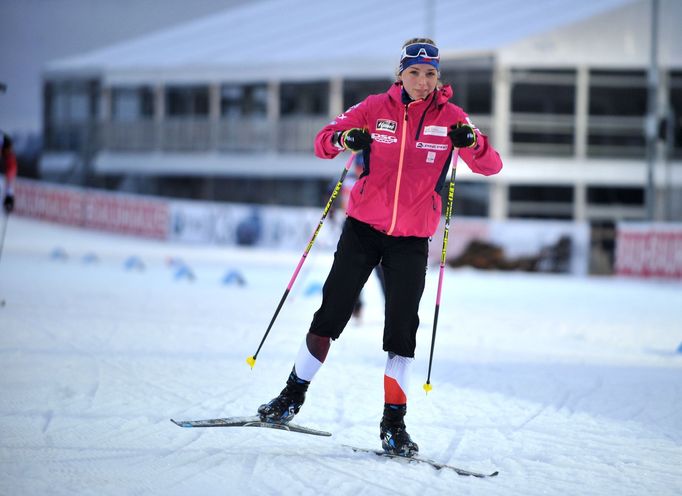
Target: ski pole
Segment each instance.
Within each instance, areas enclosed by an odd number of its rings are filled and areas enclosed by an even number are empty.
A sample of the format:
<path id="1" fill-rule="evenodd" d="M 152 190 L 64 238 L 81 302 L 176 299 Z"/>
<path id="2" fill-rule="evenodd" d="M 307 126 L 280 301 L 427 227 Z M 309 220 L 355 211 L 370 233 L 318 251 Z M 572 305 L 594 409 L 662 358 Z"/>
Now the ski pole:
<path id="1" fill-rule="evenodd" d="M 457 164 L 459 156 L 459 149 L 455 148 L 453 154 L 451 161 L 451 166 L 452 170 L 448 194 L 445 216 L 445 222 L 443 236 L 443 241 L 441 255 L 439 276 L 436 301 L 431 344 L 429 361 L 427 379 L 423 387 L 426 393 L 432 390 L 430 380 L 433 358 L 440 303 L 446 256 L 449 233 L 449 226 L 453 205 L 455 180 Z"/>
<path id="2" fill-rule="evenodd" d="M 289 282 L 261 341 L 254 355 L 248 357 L 246 361 L 252 369 L 255 365 L 256 359 L 286 299 L 290 292 L 302 266 L 316 239 L 329 212 L 334 201 L 340 192 L 342 185 L 355 157 L 355 153 L 352 153 L 345 165 L 341 175 L 324 209 L 320 220 Z"/>

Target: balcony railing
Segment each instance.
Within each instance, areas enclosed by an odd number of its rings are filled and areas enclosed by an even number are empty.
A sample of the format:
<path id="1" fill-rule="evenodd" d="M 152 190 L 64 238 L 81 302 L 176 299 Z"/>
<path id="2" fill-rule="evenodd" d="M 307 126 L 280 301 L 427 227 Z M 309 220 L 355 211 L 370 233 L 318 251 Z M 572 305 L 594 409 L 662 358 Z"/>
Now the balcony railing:
<path id="1" fill-rule="evenodd" d="M 274 151 L 283 152 L 312 152 L 314 138 L 317 132 L 331 120 L 326 117 L 282 117 L 276 124 L 264 118 L 224 119 L 212 122 L 208 119 L 184 118 L 174 118 L 159 122 L 148 120 L 132 122 L 110 122 L 100 124 L 101 148 L 112 151 L 158 151 L 181 152 L 215 151 L 258 152 Z"/>

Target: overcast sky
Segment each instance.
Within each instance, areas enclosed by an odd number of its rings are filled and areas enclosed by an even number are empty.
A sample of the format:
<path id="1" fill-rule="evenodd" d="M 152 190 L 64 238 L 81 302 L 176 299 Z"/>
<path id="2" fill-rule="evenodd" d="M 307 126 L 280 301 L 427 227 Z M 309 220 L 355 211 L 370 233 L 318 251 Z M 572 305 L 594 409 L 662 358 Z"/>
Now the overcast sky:
<path id="1" fill-rule="evenodd" d="M 12 0 L 0 0 L 0 80 L 8 86 L 7 92 L 0 95 L 0 128 L 10 133 L 40 132 L 42 127 L 41 71 L 46 62 L 71 55 L 78 54 L 214 13 L 247 0 Z"/>

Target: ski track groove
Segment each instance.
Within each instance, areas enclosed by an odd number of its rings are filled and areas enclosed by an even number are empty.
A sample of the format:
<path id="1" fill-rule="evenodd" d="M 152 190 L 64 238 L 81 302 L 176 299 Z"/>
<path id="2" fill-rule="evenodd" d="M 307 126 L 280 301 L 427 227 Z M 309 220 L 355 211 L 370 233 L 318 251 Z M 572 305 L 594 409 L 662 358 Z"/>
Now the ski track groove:
<path id="1" fill-rule="evenodd" d="M 354 479 L 358 479 L 374 488 L 378 488 L 385 491 L 388 494 L 396 494 L 397 492 L 395 486 L 391 486 L 380 484 L 374 479 L 370 479 L 359 474 L 351 469 L 346 469 L 340 468 L 339 464 L 333 464 L 330 462 L 323 462 L 319 458 L 314 461 L 318 464 L 322 465 L 334 472 L 349 476 Z"/>

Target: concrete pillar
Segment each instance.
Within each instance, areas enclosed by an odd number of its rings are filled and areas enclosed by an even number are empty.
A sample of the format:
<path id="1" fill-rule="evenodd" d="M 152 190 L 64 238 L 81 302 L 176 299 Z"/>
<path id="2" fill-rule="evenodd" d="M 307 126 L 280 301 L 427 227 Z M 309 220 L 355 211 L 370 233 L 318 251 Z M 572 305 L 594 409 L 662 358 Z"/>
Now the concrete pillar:
<path id="1" fill-rule="evenodd" d="M 509 68 L 501 65 L 497 62 L 494 69 L 493 79 L 494 89 L 493 116 L 493 145 L 500 155 L 503 161 L 510 154 L 510 133 L 511 95 L 511 74 Z"/>
<path id="2" fill-rule="evenodd" d="M 267 117 L 269 130 L 270 142 L 269 147 L 271 152 L 275 152 L 278 150 L 280 117 L 281 112 L 280 97 L 280 81 L 268 81 L 267 98 Z"/>
<path id="3" fill-rule="evenodd" d="M 214 82 L 209 85 L 209 150 L 216 151 L 219 146 L 221 110 L 221 84 Z"/>
<path id="4" fill-rule="evenodd" d="M 575 122 L 574 141 L 575 157 L 581 160 L 586 158 L 587 154 L 588 132 L 589 104 L 589 70 L 587 66 L 582 65 L 577 68 L 575 104 Z"/>
<path id="5" fill-rule="evenodd" d="M 111 131 L 112 109 L 112 92 L 111 87 L 106 86 L 102 86 L 99 95 L 99 113 L 96 125 L 99 129 L 100 145 L 103 149 L 111 149 Z"/>
<path id="6" fill-rule="evenodd" d="M 578 222 L 587 221 L 587 187 L 583 182 L 579 182 L 574 185 L 573 214 L 574 221 Z"/>
<path id="7" fill-rule="evenodd" d="M 339 77 L 330 80 L 329 91 L 329 114 L 331 118 L 340 114 L 345 110 L 343 104 L 343 79 Z"/>
<path id="8" fill-rule="evenodd" d="M 154 118 L 156 141 L 156 149 L 161 150 L 164 146 L 164 124 L 166 117 L 166 108 L 165 87 L 163 83 L 158 83 L 154 88 Z"/>
<path id="9" fill-rule="evenodd" d="M 112 91 L 111 87 L 107 86 L 102 86 L 100 92 L 99 117 L 99 121 L 104 123 L 110 121 L 112 116 Z"/>
<path id="10" fill-rule="evenodd" d="M 489 217 L 493 220 L 505 220 L 508 216 L 508 184 L 496 181 L 491 184 L 489 192 Z"/>

